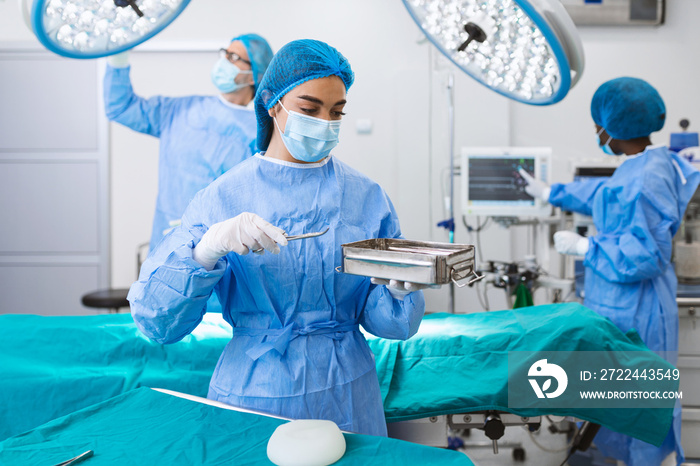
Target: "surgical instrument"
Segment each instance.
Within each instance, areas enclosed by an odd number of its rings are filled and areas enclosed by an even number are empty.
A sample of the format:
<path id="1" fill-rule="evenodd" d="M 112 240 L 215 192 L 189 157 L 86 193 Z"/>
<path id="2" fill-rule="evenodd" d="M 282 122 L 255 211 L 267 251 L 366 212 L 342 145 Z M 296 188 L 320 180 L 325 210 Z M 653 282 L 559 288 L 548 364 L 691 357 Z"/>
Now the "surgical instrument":
<path id="1" fill-rule="evenodd" d="M 325 234 L 329 230 L 329 226 L 326 229 L 320 232 L 316 232 L 297 235 L 288 235 L 285 233 L 286 240 L 290 241 L 304 239 L 321 236 Z M 262 252 L 264 248 L 259 248 L 252 251 L 254 253 L 258 253 Z"/>
<path id="2" fill-rule="evenodd" d="M 63 462 L 59 463 L 54 466 L 67 466 L 76 464 L 80 462 L 93 456 L 94 453 L 93 450 L 89 450 L 75 457 Z"/>

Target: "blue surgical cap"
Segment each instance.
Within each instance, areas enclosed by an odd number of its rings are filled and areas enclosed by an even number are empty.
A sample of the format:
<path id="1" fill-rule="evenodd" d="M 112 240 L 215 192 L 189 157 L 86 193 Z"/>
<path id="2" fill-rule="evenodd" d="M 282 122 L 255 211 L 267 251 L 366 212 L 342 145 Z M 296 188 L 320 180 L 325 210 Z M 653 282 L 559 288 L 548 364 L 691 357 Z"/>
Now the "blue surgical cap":
<path id="1" fill-rule="evenodd" d="M 334 48 L 323 42 L 314 40 L 305 39 L 291 42 L 282 47 L 273 58 L 257 90 L 255 98 L 255 108 L 257 120 L 257 149 L 265 151 L 269 145 L 273 123 L 268 111 L 285 95 L 300 84 L 310 80 L 332 76 L 338 76 L 343 82 L 347 91 L 351 86 L 354 80 L 354 74 L 347 59 Z"/>
<path id="2" fill-rule="evenodd" d="M 608 134 L 615 139 L 626 140 L 649 136 L 653 132 L 659 131 L 664 126 L 666 114 L 664 102 L 655 88 L 642 79 L 627 77 L 621 77 L 606 82 L 599 87 L 592 98 L 591 107 L 591 114 L 595 123 L 605 129 Z"/>
<path id="3" fill-rule="evenodd" d="M 233 38 L 230 42 L 237 41 L 241 41 L 246 49 L 251 65 L 255 87 L 257 88 L 265 73 L 273 56 L 273 51 L 265 39 L 256 34 L 245 34 Z"/>

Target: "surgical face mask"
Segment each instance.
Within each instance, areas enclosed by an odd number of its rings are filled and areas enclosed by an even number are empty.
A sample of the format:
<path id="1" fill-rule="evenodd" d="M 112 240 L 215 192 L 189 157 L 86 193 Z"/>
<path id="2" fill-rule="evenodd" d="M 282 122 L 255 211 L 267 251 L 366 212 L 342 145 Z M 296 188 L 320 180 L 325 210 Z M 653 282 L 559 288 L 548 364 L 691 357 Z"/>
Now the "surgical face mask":
<path id="1" fill-rule="evenodd" d="M 247 83 L 238 84 L 234 81 L 239 74 L 252 74 L 252 71 L 245 71 L 241 70 L 235 65 L 229 61 L 225 57 L 221 57 L 215 64 L 211 72 L 211 78 L 214 85 L 223 93 L 228 93 L 236 91 L 251 85 Z"/>
<path id="2" fill-rule="evenodd" d="M 330 121 L 301 114 L 287 109 L 279 102 L 288 115 L 285 126 L 286 131 L 282 132 L 275 117 L 274 121 L 286 148 L 295 159 L 306 162 L 317 162 L 330 155 L 331 150 L 339 143 L 340 120 Z"/>
<path id="3" fill-rule="evenodd" d="M 605 154 L 614 156 L 620 154 L 616 154 L 611 148 L 609 144 L 612 139 L 611 135 L 607 141 L 608 142 L 603 143 L 601 139 L 600 140 L 601 135 L 605 128 L 601 128 L 599 132 L 597 134 L 597 139 L 598 145 Z"/>

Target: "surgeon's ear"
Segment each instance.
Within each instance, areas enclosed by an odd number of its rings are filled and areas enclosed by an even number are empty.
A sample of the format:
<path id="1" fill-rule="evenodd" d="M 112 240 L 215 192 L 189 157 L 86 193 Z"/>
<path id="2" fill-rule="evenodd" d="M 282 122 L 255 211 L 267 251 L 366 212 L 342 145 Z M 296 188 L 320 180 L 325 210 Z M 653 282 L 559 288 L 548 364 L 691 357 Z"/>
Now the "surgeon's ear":
<path id="1" fill-rule="evenodd" d="M 280 104 L 276 104 L 268 110 L 268 113 L 271 118 L 275 118 L 276 116 L 277 110 L 277 106 Z"/>

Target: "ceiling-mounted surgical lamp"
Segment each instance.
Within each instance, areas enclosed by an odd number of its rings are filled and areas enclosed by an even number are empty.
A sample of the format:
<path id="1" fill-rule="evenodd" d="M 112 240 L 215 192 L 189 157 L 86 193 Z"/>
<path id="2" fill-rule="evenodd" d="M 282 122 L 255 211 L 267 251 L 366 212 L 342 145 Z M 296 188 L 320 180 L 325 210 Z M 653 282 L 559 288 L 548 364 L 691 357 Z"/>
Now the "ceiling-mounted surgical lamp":
<path id="1" fill-rule="evenodd" d="M 513 100 L 533 105 L 551 105 L 563 99 L 580 78 L 584 67 L 583 48 L 574 24 L 559 0 L 402 0 L 411 16 L 429 40 L 460 69 L 485 86 Z M 450 190 L 446 204 L 449 217 L 437 225 L 448 229 L 450 242 L 454 242 L 454 179 L 455 175 L 454 152 L 454 79 L 450 72 L 447 86 L 448 101 Z M 451 283 L 448 304 L 448 312 L 455 312 L 455 288 Z"/>
<path id="2" fill-rule="evenodd" d="M 431 42 L 459 68 L 478 81 L 496 92 L 520 102 L 536 105 L 550 105 L 564 98 L 581 76 L 584 66 L 583 48 L 574 24 L 559 0 L 402 0 L 412 17 Z"/>
<path id="3" fill-rule="evenodd" d="M 191 0 L 34 0 L 30 7 L 27 0 L 20 0 L 20 6 L 25 21 L 42 44 L 52 52 L 70 58 L 97 58 L 115 54 L 130 49 L 154 36 L 166 27 L 185 9 Z"/>

